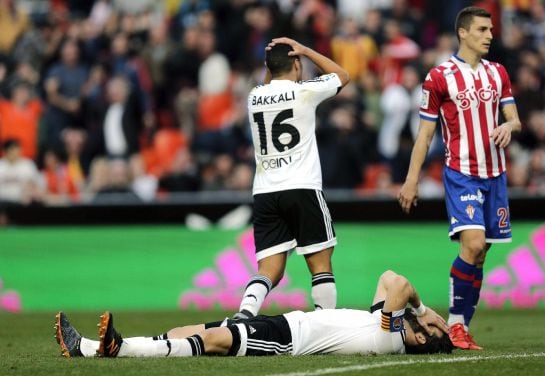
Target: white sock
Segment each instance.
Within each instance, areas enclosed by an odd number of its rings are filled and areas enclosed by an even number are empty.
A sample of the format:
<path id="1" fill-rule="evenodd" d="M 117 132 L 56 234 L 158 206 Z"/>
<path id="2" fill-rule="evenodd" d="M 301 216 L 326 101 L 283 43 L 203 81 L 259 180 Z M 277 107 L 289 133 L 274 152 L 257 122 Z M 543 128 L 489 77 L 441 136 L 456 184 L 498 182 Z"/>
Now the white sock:
<path id="1" fill-rule="evenodd" d="M 464 317 L 463 314 L 454 314 L 450 313 L 447 322 L 448 326 L 451 326 L 455 324 L 460 323 L 464 324 Z M 464 326 L 467 332 L 467 327 L 464 325 Z"/>
<path id="2" fill-rule="evenodd" d="M 84 357 L 95 357 L 97 351 L 99 347 L 99 341 L 95 341 L 84 337 L 81 338 L 80 346 L 80 350 L 82 353 Z"/>
<path id="3" fill-rule="evenodd" d="M 311 293 L 314 304 L 316 309 L 332 309 L 336 308 L 337 294 L 334 276 L 332 273 L 325 272 L 323 273 L 318 273 L 312 276 L 312 284 Z"/>
<path id="4" fill-rule="evenodd" d="M 117 357 L 164 357 L 168 356 L 175 357 L 186 357 L 204 354 L 204 347 L 201 339 L 200 344 L 195 335 L 184 339 L 153 340 L 151 337 L 140 337 L 124 338 Z"/>
<path id="5" fill-rule="evenodd" d="M 259 311 L 264 300 L 272 288 L 272 282 L 268 277 L 260 275 L 256 275 L 251 278 L 247 286 L 242 300 L 240 305 L 239 312 L 241 312 L 244 310 L 248 311 L 254 315 L 257 315 Z"/>

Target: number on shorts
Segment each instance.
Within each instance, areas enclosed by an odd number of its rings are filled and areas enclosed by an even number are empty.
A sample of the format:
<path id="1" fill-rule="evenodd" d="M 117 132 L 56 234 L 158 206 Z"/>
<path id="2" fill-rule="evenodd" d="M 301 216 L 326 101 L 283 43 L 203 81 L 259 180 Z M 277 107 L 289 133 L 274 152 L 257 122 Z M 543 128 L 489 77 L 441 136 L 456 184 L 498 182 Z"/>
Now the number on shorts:
<path id="1" fill-rule="evenodd" d="M 508 216 L 509 212 L 507 208 L 502 207 L 497 210 L 497 215 L 500 217 L 499 222 L 499 227 L 501 228 L 510 226 L 509 225 L 508 220 Z"/>

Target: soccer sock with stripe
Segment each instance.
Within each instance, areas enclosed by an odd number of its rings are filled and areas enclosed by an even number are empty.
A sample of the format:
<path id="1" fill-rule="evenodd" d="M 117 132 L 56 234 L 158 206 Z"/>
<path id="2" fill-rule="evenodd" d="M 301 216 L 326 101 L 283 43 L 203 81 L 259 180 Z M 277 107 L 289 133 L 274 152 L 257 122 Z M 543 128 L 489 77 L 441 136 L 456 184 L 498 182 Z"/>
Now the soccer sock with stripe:
<path id="1" fill-rule="evenodd" d="M 466 305 L 471 299 L 473 284 L 475 277 L 476 266 L 467 263 L 458 256 L 454 261 L 451 268 L 450 277 L 450 299 L 448 325 L 450 326 L 457 323 L 464 323 L 464 313 Z"/>
<path id="2" fill-rule="evenodd" d="M 198 356 L 204 354 L 204 344 L 202 338 L 198 335 L 194 335 L 183 339 L 154 340 L 152 337 L 139 337 L 125 338 L 117 356 L 118 357 L 181 357 Z"/>
<path id="3" fill-rule="evenodd" d="M 334 274 L 327 272 L 323 272 L 312 275 L 312 284 L 311 293 L 315 308 L 316 309 L 333 309 L 336 307 L 337 295 Z"/>
<path id="4" fill-rule="evenodd" d="M 470 322 L 474 314 L 479 300 L 481 288 L 483 277 L 483 271 L 482 267 L 476 267 L 474 277 L 475 277 L 472 286 L 470 294 L 468 299 L 467 299 L 463 315 L 464 315 L 464 322 L 466 327 L 469 327 Z"/>
<path id="5" fill-rule="evenodd" d="M 252 277 L 247 285 L 243 298 L 240 305 L 239 312 L 246 311 L 250 313 L 254 316 L 258 313 L 265 298 L 272 288 L 272 281 L 268 277 L 261 275 L 256 275 Z"/>

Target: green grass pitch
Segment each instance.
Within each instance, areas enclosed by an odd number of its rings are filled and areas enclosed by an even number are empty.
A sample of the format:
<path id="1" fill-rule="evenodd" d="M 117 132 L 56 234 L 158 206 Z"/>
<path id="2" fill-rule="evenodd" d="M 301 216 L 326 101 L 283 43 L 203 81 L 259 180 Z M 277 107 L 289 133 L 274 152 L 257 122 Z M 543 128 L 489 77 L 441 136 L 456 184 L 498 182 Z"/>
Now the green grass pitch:
<path id="1" fill-rule="evenodd" d="M 48 313 L 0 314 L 0 375 L 240 375 L 288 375 L 293 376 L 334 374 L 351 375 L 453 375 L 545 375 L 545 315 L 542 310 L 520 310 L 490 311 L 480 309 L 472 323 L 472 331 L 479 343 L 485 347 L 484 351 L 456 351 L 451 355 L 417 356 L 398 355 L 392 356 L 292 356 L 231 358 L 218 357 L 135 359 L 110 359 L 88 358 L 66 359 L 60 356 L 60 349 L 53 336 L 54 312 Z M 225 314 L 221 312 L 140 311 L 136 312 L 114 312 L 116 327 L 124 336 L 153 335 L 161 333 L 172 327 L 204 321 L 212 321 L 222 318 Z M 69 318 L 82 334 L 96 339 L 98 317 L 101 312 L 67 312 Z"/>

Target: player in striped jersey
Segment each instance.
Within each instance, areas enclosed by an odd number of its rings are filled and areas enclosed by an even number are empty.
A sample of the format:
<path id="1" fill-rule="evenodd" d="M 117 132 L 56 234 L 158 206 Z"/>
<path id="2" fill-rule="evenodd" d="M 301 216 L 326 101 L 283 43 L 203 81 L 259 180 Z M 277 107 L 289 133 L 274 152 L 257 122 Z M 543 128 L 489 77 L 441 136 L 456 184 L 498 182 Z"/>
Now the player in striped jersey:
<path id="1" fill-rule="evenodd" d="M 337 243 L 330 214 L 322 192 L 322 177 L 315 132 L 316 128 L 315 109 L 321 102 L 337 94 L 349 81 L 349 74 L 335 62 L 313 50 L 289 38 L 276 38 L 266 47 L 266 73 L 265 82 L 251 90 L 248 97 L 248 110 L 255 153 L 256 169 L 253 187 L 254 207 L 253 224 L 258 272 L 248 283 L 235 318 L 251 317 L 256 315 L 269 291 L 279 283 L 283 275 L 288 254 L 294 250 L 304 257 L 312 277 L 311 294 L 316 308 L 336 308 L 336 287 L 331 262 L 334 247 Z M 311 80 L 302 81 L 302 57 L 306 57 L 324 74 Z"/>
<path id="2" fill-rule="evenodd" d="M 259 316 L 240 320 L 226 319 L 222 321 L 175 328 L 160 336 L 124 338 L 114 329 L 112 313 L 106 312 L 102 315 L 99 325 L 99 340 L 95 341 L 81 336 L 69 322 L 65 314 L 61 312 L 56 316 L 56 338 L 61 347 L 61 354 L 67 357 L 95 356 L 114 357 L 182 357 L 217 354 L 221 355 L 240 356 L 335 354 L 354 354 L 367 355 L 371 354 L 426 353 L 451 353 L 452 344 L 446 332 L 448 328 L 443 318 L 422 303 L 417 292 L 406 278 L 391 271 L 385 271 L 379 279 L 371 311 L 347 309 L 326 309 L 309 312 L 295 311 L 275 316 Z M 406 309 L 407 305 L 417 308 Z"/>
<path id="3" fill-rule="evenodd" d="M 507 191 L 505 147 L 510 143 L 512 133 L 520 130 L 521 126 L 511 89 L 509 76 L 502 65 L 482 58 L 489 50 L 492 39 L 492 25 L 490 13 L 476 6 L 462 9 L 457 17 L 455 29 L 459 42 L 459 50 L 450 60 L 432 69 L 423 84 L 419 133 L 413 149 L 409 170 L 398 197 L 402 209 L 407 213 L 416 205 L 418 194 L 418 179 L 438 120 L 441 125 L 446 152 L 443 177 L 446 199 L 446 205 L 450 223 L 449 234 L 452 240 L 460 242 L 460 253 L 451 266 L 450 278 L 450 313 L 448 321 L 451 339 L 457 348 L 481 350 L 469 333 L 469 325 L 478 303 L 486 254 L 492 243 L 511 242 L 511 232 Z M 506 122 L 498 122 L 500 109 Z"/>

